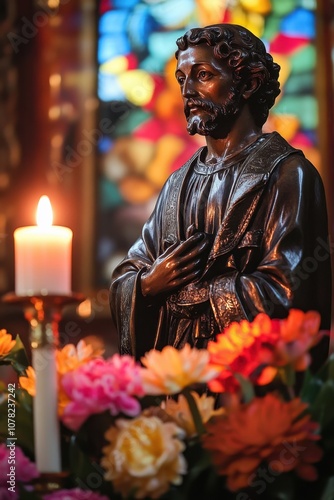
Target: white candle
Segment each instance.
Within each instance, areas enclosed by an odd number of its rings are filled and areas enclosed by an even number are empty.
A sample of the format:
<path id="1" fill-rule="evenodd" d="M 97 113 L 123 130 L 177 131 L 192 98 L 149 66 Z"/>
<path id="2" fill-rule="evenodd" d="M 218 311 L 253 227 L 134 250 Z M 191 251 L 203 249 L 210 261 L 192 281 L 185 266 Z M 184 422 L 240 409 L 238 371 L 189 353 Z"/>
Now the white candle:
<path id="1" fill-rule="evenodd" d="M 61 226 L 52 226 L 52 210 L 50 202 L 46 196 L 42 196 L 39 202 L 37 212 L 37 226 L 30 226 L 18 228 L 14 232 L 15 264 L 15 291 L 18 296 L 51 295 L 67 295 L 71 293 L 71 264 L 72 242 L 72 232 L 69 228 Z"/>
<path id="2" fill-rule="evenodd" d="M 57 414 L 58 399 L 57 378 L 55 350 L 52 346 L 43 346 L 32 349 L 32 364 L 35 370 L 36 378 L 36 394 L 34 398 L 34 433 L 35 459 L 37 468 L 40 473 L 56 473 L 61 471 L 61 459 L 60 436 L 59 422 Z"/>

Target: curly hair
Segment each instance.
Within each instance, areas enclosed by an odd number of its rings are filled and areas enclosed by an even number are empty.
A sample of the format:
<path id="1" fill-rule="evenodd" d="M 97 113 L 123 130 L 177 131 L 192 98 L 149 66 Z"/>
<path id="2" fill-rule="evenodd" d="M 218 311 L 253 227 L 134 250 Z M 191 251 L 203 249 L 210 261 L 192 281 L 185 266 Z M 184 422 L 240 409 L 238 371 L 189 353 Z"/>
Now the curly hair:
<path id="1" fill-rule="evenodd" d="M 272 57 L 266 50 L 265 46 L 261 40 L 248 30 L 241 26 L 233 24 L 218 24 L 199 28 L 193 28 L 186 32 L 182 37 L 178 38 L 176 42 L 178 49 L 175 54 L 176 59 L 178 59 L 179 52 L 185 50 L 190 46 L 194 46 L 203 43 L 213 47 L 213 51 L 216 58 L 225 60 L 227 64 L 231 69 L 233 74 L 234 83 L 236 87 L 240 84 L 255 78 L 260 82 L 258 89 L 252 94 L 248 101 L 252 115 L 257 125 L 261 127 L 267 119 L 269 113 L 269 109 L 273 106 L 276 98 L 280 93 L 280 84 L 278 80 L 280 66 L 274 62 Z"/>

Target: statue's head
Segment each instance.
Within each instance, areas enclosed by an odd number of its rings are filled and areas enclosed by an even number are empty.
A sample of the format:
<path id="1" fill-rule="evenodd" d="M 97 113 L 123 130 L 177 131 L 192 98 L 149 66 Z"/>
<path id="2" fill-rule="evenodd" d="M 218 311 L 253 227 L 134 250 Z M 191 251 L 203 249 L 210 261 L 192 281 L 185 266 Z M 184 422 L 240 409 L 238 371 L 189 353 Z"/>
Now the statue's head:
<path id="1" fill-rule="evenodd" d="M 178 49 L 175 55 L 178 60 L 181 52 L 191 47 L 195 47 L 203 43 L 212 48 L 213 53 L 220 66 L 231 70 L 233 85 L 231 89 L 231 94 L 237 94 L 244 85 L 252 80 L 257 82 L 247 101 L 252 116 L 256 125 L 261 127 L 267 119 L 269 111 L 280 92 L 278 79 L 280 66 L 274 62 L 272 57 L 267 51 L 262 41 L 248 30 L 242 26 L 230 24 L 218 24 L 200 28 L 192 28 L 176 41 Z"/>

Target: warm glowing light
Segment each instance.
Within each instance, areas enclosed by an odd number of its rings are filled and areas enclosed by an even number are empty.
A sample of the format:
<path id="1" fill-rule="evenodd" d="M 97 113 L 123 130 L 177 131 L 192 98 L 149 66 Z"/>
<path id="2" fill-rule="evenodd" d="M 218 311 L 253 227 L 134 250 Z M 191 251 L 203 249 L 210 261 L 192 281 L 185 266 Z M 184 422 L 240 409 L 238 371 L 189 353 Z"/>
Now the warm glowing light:
<path id="1" fill-rule="evenodd" d="M 53 73 L 55 74 L 50 75 L 49 79 L 49 83 L 51 87 L 55 88 L 60 86 L 61 82 L 61 75 L 57 73 Z"/>
<path id="2" fill-rule="evenodd" d="M 48 115 L 50 120 L 54 120 L 59 118 L 61 114 L 61 110 L 60 106 L 56 105 L 58 106 L 52 106 L 49 110 Z"/>
<path id="3" fill-rule="evenodd" d="M 91 316 L 92 312 L 92 304 L 90 299 L 89 298 L 79 304 L 77 308 L 77 312 L 79 316 L 88 318 L 87 317 Z"/>
<path id="4" fill-rule="evenodd" d="M 41 228 L 48 228 L 53 225 L 52 224 L 53 220 L 53 216 L 52 207 L 49 198 L 44 195 L 40 198 L 37 209 L 36 216 L 37 225 Z"/>
<path id="5" fill-rule="evenodd" d="M 54 9 L 58 8 L 60 3 L 60 0 L 48 0 L 48 7 Z"/>

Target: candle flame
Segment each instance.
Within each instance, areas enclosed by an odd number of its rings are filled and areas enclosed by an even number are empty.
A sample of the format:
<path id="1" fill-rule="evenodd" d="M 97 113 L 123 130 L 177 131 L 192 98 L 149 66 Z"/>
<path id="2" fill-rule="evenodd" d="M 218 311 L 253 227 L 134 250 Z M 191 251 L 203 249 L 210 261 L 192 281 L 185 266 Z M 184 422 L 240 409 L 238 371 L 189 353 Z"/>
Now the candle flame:
<path id="1" fill-rule="evenodd" d="M 53 216 L 52 207 L 49 198 L 44 195 L 40 198 L 37 209 L 36 216 L 37 225 L 42 228 L 47 228 L 51 226 L 53 221 Z"/>

